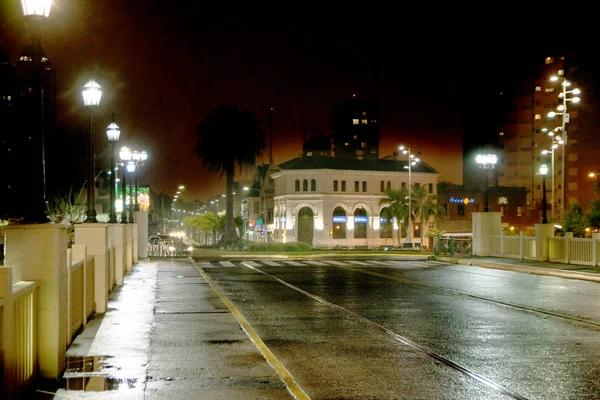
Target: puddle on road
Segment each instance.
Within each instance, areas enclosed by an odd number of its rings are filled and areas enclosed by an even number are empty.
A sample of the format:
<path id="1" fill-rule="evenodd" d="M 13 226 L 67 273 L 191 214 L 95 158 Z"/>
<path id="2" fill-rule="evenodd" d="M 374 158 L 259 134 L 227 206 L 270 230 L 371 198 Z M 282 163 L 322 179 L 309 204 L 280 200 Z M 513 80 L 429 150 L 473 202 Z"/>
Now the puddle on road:
<path id="1" fill-rule="evenodd" d="M 111 357 L 105 356 L 87 356 L 85 357 L 68 357 L 66 361 L 66 369 L 61 382 L 60 388 L 68 390 L 87 391 L 96 391 L 131 390 L 141 388 L 141 383 L 139 379 L 135 378 L 117 378 L 110 376 L 114 371 L 114 367 L 108 363 Z"/>

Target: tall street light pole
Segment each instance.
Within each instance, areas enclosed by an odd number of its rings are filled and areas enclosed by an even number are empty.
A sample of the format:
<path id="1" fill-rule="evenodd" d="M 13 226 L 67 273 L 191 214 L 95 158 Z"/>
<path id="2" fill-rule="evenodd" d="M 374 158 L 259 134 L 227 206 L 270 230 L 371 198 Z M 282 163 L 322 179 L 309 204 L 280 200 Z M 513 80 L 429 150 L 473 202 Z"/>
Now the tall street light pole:
<path id="1" fill-rule="evenodd" d="M 558 76 L 551 76 L 550 81 L 561 81 L 561 91 L 558 98 L 562 100 L 562 104 L 558 107 L 559 113 L 553 111 L 548 113 L 548 117 L 552 118 L 557 115 L 562 115 L 561 129 L 562 131 L 562 140 L 564 144 L 562 149 L 561 170 L 562 170 L 561 177 L 561 202 L 560 215 L 561 221 L 564 217 L 565 203 L 566 202 L 565 193 L 565 185 L 566 151 L 567 137 L 566 124 L 569 123 L 569 114 L 567 111 L 567 102 L 579 103 L 580 98 L 576 96 L 569 98 L 566 96 L 569 94 L 578 95 L 582 92 L 578 89 L 568 90 L 566 89 L 572 84 L 568 81 L 567 81 L 564 75 L 564 71 L 560 70 Z"/>
<path id="2" fill-rule="evenodd" d="M 108 223 L 118 223 L 115 209 L 115 195 L 116 190 L 115 185 L 116 181 L 115 160 L 115 145 L 118 141 L 120 136 L 120 129 L 118 125 L 114 122 L 114 113 L 113 115 L 113 121 L 107 128 L 106 132 L 109 143 L 111 148 L 110 169 L 110 195 L 109 214 L 109 218 Z"/>
<path id="3" fill-rule="evenodd" d="M 542 177 L 542 193 L 543 191 L 542 198 L 543 196 L 542 203 L 542 218 L 541 223 L 545 225 L 548 221 L 547 220 L 547 214 L 546 212 L 547 208 L 546 187 L 545 183 L 546 179 L 546 176 L 548 172 L 548 168 L 546 164 L 542 164 L 539 169 L 540 174 Z"/>
<path id="4" fill-rule="evenodd" d="M 52 0 L 21 0 L 22 9 L 30 35 L 30 42 L 24 51 L 19 61 L 30 71 L 32 82 L 32 103 L 35 108 L 34 116 L 35 126 L 29 134 L 28 147 L 26 155 L 31 160 L 25 164 L 28 172 L 27 178 L 28 182 L 22 191 L 24 195 L 23 202 L 26 206 L 23 212 L 23 221 L 27 223 L 44 223 L 49 221 L 46 215 L 46 192 L 45 119 L 46 106 L 44 100 L 44 71 L 50 69 L 48 60 L 42 46 L 42 26 L 48 18 L 52 4 Z"/>
<path id="5" fill-rule="evenodd" d="M 100 85 L 97 84 L 93 78 L 84 87 L 82 93 L 84 101 L 84 105 L 89 109 L 89 157 L 87 193 L 87 217 L 85 221 L 87 223 L 97 223 L 95 205 L 95 138 L 93 112 L 99 105 L 102 93 Z"/>
<path id="6" fill-rule="evenodd" d="M 133 196 L 132 185 L 130 182 L 129 191 L 130 195 L 129 214 L 129 223 L 134 223 L 133 210 L 133 199 L 130 198 Z M 135 172 L 136 166 L 134 160 L 129 160 L 126 167 L 128 174 L 131 174 Z"/>
<path id="7" fill-rule="evenodd" d="M 485 172 L 484 200 L 484 212 L 490 212 L 489 206 L 488 195 L 488 171 L 494 168 L 497 161 L 497 156 L 493 154 L 480 154 L 476 156 L 476 162 Z"/>
<path id="8" fill-rule="evenodd" d="M 412 236 L 411 211 L 411 201 L 412 171 L 412 166 L 419 162 L 419 158 L 412 154 L 410 148 L 403 145 L 399 146 L 400 151 L 408 156 L 408 165 L 403 168 L 408 168 L 408 211 L 407 234 L 405 241 L 407 242 L 411 241 Z"/>
<path id="9" fill-rule="evenodd" d="M 121 160 L 123 164 L 122 183 L 122 200 L 121 223 L 124 224 L 128 224 L 127 215 L 127 206 L 126 208 L 127 200 L 127 187 L 126 183 L 127 169 L 126 165 L 131 159 L 131 150 L 127 147 L 121 147 L 119 155 Z"/>
<path id="10" fill-rule="evenodd" d="M 551 154 L 551 182 L 552 186 L 551 195 L 551 218 L 554 222 L 555 216 L 556 218 L 555 211 L 555 149 L 563 144 L 562 137 L 559 135 L 554 136 L 554 132 L 560 131 L 561 128 L 556 127 L 553 131 L 550 131 L 546 128 L 542 128 L 542 132 L 548 132 L 549 136 L 554 137 L 551 146 L 551 150 L 542 150 L 541 154 L 544 155 Z"/>

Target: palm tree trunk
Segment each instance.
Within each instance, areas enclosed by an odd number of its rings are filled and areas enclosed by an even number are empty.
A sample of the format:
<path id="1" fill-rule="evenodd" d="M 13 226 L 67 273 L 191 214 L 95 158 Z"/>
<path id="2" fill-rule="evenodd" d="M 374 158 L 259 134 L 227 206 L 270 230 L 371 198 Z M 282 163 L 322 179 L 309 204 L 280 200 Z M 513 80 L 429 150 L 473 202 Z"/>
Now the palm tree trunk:
<path id="1" fill-rule="evenodd" d="M 234 168 L 229 168 L 225 171 L 226 177 L 226 219 L 224 240 L 228 241 L 232 240 L 237 239 L 234 220 L 233 202 L 234 198 L 233 192 L 234 188 Z"/>

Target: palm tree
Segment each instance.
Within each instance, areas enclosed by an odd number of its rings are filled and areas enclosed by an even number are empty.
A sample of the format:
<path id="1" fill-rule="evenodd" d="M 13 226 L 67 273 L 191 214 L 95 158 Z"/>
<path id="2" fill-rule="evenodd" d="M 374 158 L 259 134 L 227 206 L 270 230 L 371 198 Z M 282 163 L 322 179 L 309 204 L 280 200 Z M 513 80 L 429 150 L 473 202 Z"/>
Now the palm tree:
<path id="1" fill-rule="evenodd" d="M 236 166 L 243 170 L 254 168 L 256 159 L 260 157 L 266 146 L 264 133 L 260 127 L 261 123 L 256 119 L 253 113 L 246 109 L 241 110 L 235 105 L 222 105 L 212 110 L 197 127 L 196 135 L 198 140 L 194 151 L 210 174 L 219 172 L 226 177 L 226 220 L 224 240 L 229 241 L 237 238 L 234 221 L 233 202 L 234 179 Z"/>
<path id="2" fill-rule="evenodd" d="M 379 204 L 382 205 L 387 205 L 387 207 L 384 211 L 383 216 L 389 220 L 394 217 L 398 221 L 402 220 L 407 219 L 408 215 L 408 193 L 406 189 L 394 190 L 389 189 L 386 193 L 386 196 L 380 199 Z M 398 244 L 400 241 L 401 233 L 399 230 L 398 235 Z"/>
<path id="3" fill-rule="evenodd" d="M 439 214 L 444 213 L 444 209 L 436 203 L 434 196 L 429 193 L 423 186 L 415 187 L 412 188 L 411 195 L 412 209 L 415 216 L 419 216 L 420 228 L 420 238 L 422 245 L 424 242 L 424 225 L 425 221 L 428 221 L 431 216 L 437 217 Z"/>

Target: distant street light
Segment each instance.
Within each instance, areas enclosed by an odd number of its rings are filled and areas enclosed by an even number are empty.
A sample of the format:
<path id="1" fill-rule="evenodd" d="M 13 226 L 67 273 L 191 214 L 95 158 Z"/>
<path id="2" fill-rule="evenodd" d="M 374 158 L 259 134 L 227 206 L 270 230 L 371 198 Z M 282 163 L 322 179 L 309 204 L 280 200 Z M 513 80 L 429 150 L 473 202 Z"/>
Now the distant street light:
<path id="1" fill-rule="evenodd" d="M 540 174 L 542 177 L 542 190 L 543 194 L 542 205 L 542 219 L 541 223 L 545 225 L 548 221 L 547 222 L 546 208 L 547 210 L 546 187 L 545 183 L 546 179 L 546 176 L 548 172 L 548 168 L 546 164 L 542 164 L 539 169 Z"/>
<path id="2" fill-rule="evenodd" d="M 102 94 L 101 87 L 92 78 L 84 87 L 82 93 L 84 101 L 84 105 L 89 109 L 89 157 L 88 174 L 87 197 L 87 217 L 85 221 L 87 223 L 97 223 L 95 205 L 95 138 L 93 112 L 99 105 Z"/>
<path id="3" fill-rule="evenodd" d="M 489 206 L 488 197 L 488 171 L 494 168 L 497 161 L 497 156 L 493 154 L 480 154 L 476 156 L 476 162 L 479 166 L 485 170 L 485 175 L 484 198 L 484 212 L 490 212 Z"/>
<path id="4" fill-rule="evenodd" d="M 118 223 L 115 210 L 116 192 L 115 184 L 116 180 L 115 161 L 115 145 L 118 141 L 120 136 L 120 129 L 118 125 L 114 122 L 114 113 L 113 115 L 113 121 L 107 128 L 106 132 L 109 144 L 111 148 L 110 169 L 110 193 L 109 218 L 108 223 Z"/>
<path id="5" fill-rule="evenodd" d="M 559 94 L 559 99 L 562 99 L 562 104 L 557 109 L 561 112 L 555 112 L 553 111 L 548 113 L 548 118 L 553 118 L 557 115 L 562 115 L 562 121 L 561 125 L 563 146 L 562 150 L 561 171 L 561 210 L 560 215 L 561 221 L 564 217 L 564 209 L 566 200 L 565 197 L 565 148 L 567 145 L 567 134 L 566 125 L 569 121 L 569 114 L 567 108 L 568 102 L 579 103 L 581 99 L 576 95 L 582 94 L 580 90 L 576 88 L 571 90 L 566 89 L 572 84 L 568 81 L 567 81 L 564 75 L 564 71 L 560 70 L 557 76 L 551 76 L 550 80 L 554 82 L 561 81 L 561 91 Z M 569 98 L 569 94 L 577 96 Z"/>
<path id="6" fill-rule="evenodd" d="M 119 155 L 121 160 L 123 164 L 122 183 L 122 201 L 121 224 L 128 224 L 127 215 L 127 210 L 126 206 L 127 192 L 126 178 L 127 174 L 127 164 L 131 159 L 131 150 L 127 147 L 121 147 Z"/>
<path id="7" fill-rule="evenodd" d="M 554 136 L 554 132 L 558 132 L 562 129 L 558 127 L 551 131 L 546 128 L 542 128 L 542 132 L 547 132 L 549 136 L 553 137 L 552 145 L 551 146 L 551 150 L 542 149 L 541 154 L 544 155 L 551 154 L 551 180 L 552 184 L 551 197 L 551 215 L 553 222 L 555 218 L 555 149 L 563 144 L 562 137 L 559 135 Z"/>
<path id="8" fill-rule="evenodd" d="M 404 154 L 408 156 L 408 165 L 403 168 L 408 168 L 408 214 L 407 235 L 405 239 L 406 243 L 407 242 L 411 241 L 412 234 L 411 215 L 411 190 L 412 180 L 411 176 L 412 170 L 412 166 L 417 164 L 421 160 L 413 154 L 412 155 L 410 148 L 400 144 L 399 149 Z"/>
<path id="9" fill-rule="evenodd" d="M 133 210 L 133 201 L 132 196 L 133 194 L 132 185 L 130 182 L 129 191 L 130 195 L 129 214 L 129 223 L 134 223 Z M 131 174 L 135 172 L 136 166 L 135 162 L 133 160 L 129 160 L 131 161 L 128 161 L 126 167 L 128 174 Z"/>
<path id="10" fill-rule="evenodd" d="M 135 172 L 135 196 L 134 211 L 140 211 L 139 202 L 138 195 L 139 197 L 138 190 L 138 182 L 139 168 L 145 164 L 145 160 L 147 159 L 148 155 L 146 151 L 140 152 L 136 150 L 132 152 L 132 159 L 136 165 Z"/>

